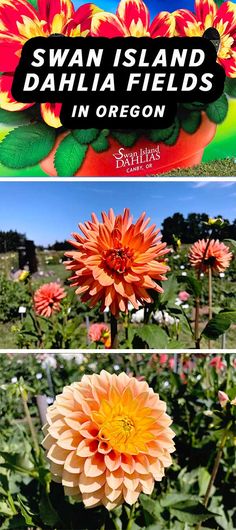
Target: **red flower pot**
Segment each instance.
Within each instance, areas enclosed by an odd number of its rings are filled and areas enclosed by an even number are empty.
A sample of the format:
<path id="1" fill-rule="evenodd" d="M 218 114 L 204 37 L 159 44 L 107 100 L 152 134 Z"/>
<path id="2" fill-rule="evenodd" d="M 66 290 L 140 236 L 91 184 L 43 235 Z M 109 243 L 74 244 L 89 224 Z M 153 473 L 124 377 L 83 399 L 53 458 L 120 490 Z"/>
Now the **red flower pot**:
<path id="1" fill-rule="evenodd" d="M 165 173 L 178 168 L 185 168 L 192 167 L 200 163 L 203 155 L 204 149 L 213 139 L 216 131 L 216 125 L 207 118 L 206 114 L 203 113 L 201 127 L 193 134 L 188 134 L 181 129 L 178 139 L 175 145 L 169 146 L 161 142 L 155 143 L 142 137 L 130 148 L 122 147 L 113 137 L 109 138 L 110 148 L 106 151 L 102 153 L 96 153 L 90 146 L 87 152 L 85 160 L 75 176 L 88 177 L 106 176 L 111 177 L 118 177 L 125 176 L 129 177 L 146 176 Z M 56 144 L 48 157 L 41 162 L 41 167 L 49 176 L 57 176 L 53 162 L 56 150 L 58 146 L 67 133 L 64 133 L 58 137 Z"/>

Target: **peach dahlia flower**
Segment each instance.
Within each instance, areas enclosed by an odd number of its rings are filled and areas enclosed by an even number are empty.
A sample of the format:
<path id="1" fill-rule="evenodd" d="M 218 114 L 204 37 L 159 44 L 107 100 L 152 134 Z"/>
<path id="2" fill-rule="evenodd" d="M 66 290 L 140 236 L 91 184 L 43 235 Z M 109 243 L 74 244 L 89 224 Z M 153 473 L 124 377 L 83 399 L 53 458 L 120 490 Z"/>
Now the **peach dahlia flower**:
<path id="1" fill-rule="evenodd" d="M 43 429 L 46 436 L 42 444 L 46 449 L 53 480 L 62 484 L 66 495 L 71 495 L 82 501 L 88 509 L 101 504 L 110 510 L 126 501 L 130 506 L 136 502 L 141 492 L 152 494 L 155 480 L 160 482 L 164 475 L 165 467 L 171 466 L 172 460 L 170 455 L 174 450 L 174 432 L 170 429 L 171 419 L 166 413 L 166 405 L 146 382 L 142 382 L 123 373 L 113 375 L 103 370 L 100 374 L 84 375 L 82 380 L 64 388 L 62 394 L 56 397 L 54 404 L 48 408 L 47 423 Z"/>
<path id="2" fill-rule="evenodd" d="M 192 266 L 196 269 L 201 270 L 201 272 L 207 271 L 210 266 L 212 270 L 218 272 L 224 272 L 228 268 L 233 255 L 232 254 L 227 246 L 223 243 L 218 240 L 210 240 L 212 241 L 202 239 L 194 243 L 190 249 L 189 256 L 189 260 Z"/>
<path id="3" fill-rule="evenodd" d="M 63 287 L 61 287 L 56 281 L 51 283 L 42 285 L 34 294 L 33 298 L 35 311 L 38 315 L 46 317 L 50 317 L 54 313 L 60 311 L 61 307 L 60 303 L 62 299 L 67 295 Z"/>
<path id="4" fill-rule="evenodd" d="M 75 249 L 64 254 L 72 260 L 65 263 L 66 268 L 75 273 L 71 278 L 72 285 L 77 287 L 76 293 L 82 296 L 82 301 L 90 302 L 91 307 L 101 301 L 103 310 L 108 306 L 114 316 L 118 315 L 119 310 L 128 312 L 128 301 L 137 309 L 139 308 L 138 302 L 152 303 L 152 298 L 147 290 L 152 289 L 160 293 L 164 291 L 156 281 L 166 280 L 165 274 L 169 269 L 164 260 L 164 256 L 169 252 L 166 248 L 166 243 L 161 242 L 160 230 L 154 225 L 148 226 L 150 219 L 145 219 L 146 214 L 144 212 L 134 224 L 129 209 L 125 209 L 123 215 L 116 216 L 111 208 L 109 213 L 102 212 L 102 221 L 101 223 L 93 212 L 92 220 L 78 226 L 83 234 L 72 233 L 75 241 L 69 241 Z"/>

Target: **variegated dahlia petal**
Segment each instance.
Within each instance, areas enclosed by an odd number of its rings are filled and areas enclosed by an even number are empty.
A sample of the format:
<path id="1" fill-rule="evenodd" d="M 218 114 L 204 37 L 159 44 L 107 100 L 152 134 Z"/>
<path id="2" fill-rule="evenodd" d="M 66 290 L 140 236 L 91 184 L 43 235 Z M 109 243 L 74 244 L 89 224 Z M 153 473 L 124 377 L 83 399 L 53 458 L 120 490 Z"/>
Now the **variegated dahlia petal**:
<path id="1" fill-rule="evenodd" d="M 55 282 L 51 283 L 42 285 L 34 294 L 33 300 L 34 302 L 34 306 L 36 314 L 49 318 L 53 313 L 61 311 L 61 306 L 60 302 L 66 295 L 65 289 Z"/>
<path id="2" fill-rule="evenodd" d="M 172 13 L 164 12 L 165 11 L 161 12 L 156 16 L 151 24 L 150 29 L 150 35 L 152 38 L 163 37 L 173 37 L 175 33 L 175 18 Z"/>
<path id="3" fill-rule="evenodd" d="M 12 111 L 19 111 L 24 110 L 32 106 L 33 104 L 31 103 L 29 104 L 18 102 L 14 99 L 11 92 L 13 80 L 13 75 L 11 74 L 2 74 L 0 77 L 0 106 L 3 110 Z"/>
<path id="4" fill-rule="evenodd" d="M 121 0 L 118 6 L 117 15 L 124 24 L 129 31 L 130 35 L 139 37 L 147 35 L 148 30 L 150 21 L 150 17 L 148 8 L 142 0 Z"/>
<path id="5" fill-rule="evenodd" d="M 3 32 L 0 32 L 0 47 L 1 51 L 0 58 L 0 72 L 9 73 L 13 73 L 15 70 L 19 63 L 22 45 L 16 37 L 7 35 Z"/>
<path id="6" fill-rule="evenodd" d="M 209 269 L 209 266 L 213 271 L 220 272 L 224 272 L 229 266 L 233 255 L 229 248 L 223 243 L 218 240 L 210 240 L 206 240 L 202 239 L 204 240 L 199 240 L 192 245 L 189 252 L 189 260 L 191 264 L 194 268 L 203 272 Z"/>
<path id="7" fill-rule="evenodd" d="M 217 7 L 215 2 L 213 1 L 215 0 L 195 0 L 195 10 L 197 19 L 202 22 L 202 24 L 205 30 L 213 26 L 214 19 L 216 15 L 217 11 Z"/>
<path id="8" fill-rule="evenodd" d="M 62 33 L 66 22 L 72 18 L 74 13 L 74 8 L 71 0 L 38 0 L 38 4 L 39 18 L 47 22 L 46 31 L 50 33 Z"/>
<path id="9" fill-rule="evenodd" d="M 236 64 L 235 60 L 236 48 L 236 4 L 229 2 L 224 2 L 219 8 L 214 20 L 214 26 L 220 34 L 220 46 L 218 52 L 218 57 L 219 63 L 224 67 L 227 77 L 236 77 Z"/>
<path id="10" fill-rule="evenodd" d="M 128 30 L 124 24 L 120 21 L 118 17 L 114 14 L 106 12 L 96 13 L 92 18 L 91 29 L 91 36 L 111 38 L 115 37 L 125 37 L 129 36 Z"/>
<path id="11" fill-rule="evenodd" d="M 82 499 L 86 507 L 91 508 L 98 505 L 104 505 L 109 511 L 125 501 L 131 505 L 136 502 L 141 492 L 151 494 L 154 487 L 154 482 L 162 480 L 166 468 L 172 464 L 171 454 L 174 450 L 174 433 L 170 427 L 171 419 L 166 413 L 166 405 L 146 382 L 140 381 L 123 373 L 118 375 L 109 373 L 103 370 L 100 374 L 84 375 L 80 383 L 74 383 L 64 389 L 47 412 L 47 423 L 44 428 L 45 438 L 42 445 L 46 449 L 53 481 L 62 483 L 66 495 L 72 495 Z"/>
<path id="12" fill-rule="evenodd" d="M 62 124 L 60 120 L 60 114 L 62 106 L 62 104 L 60 103 L 43 103 L 40 105 L 41 113 L 42 117 L 45 122 L 48 125 L 54 128 L 59 128 L 63 125 Z"/>
<path id="13" fill-rule="evenodd" d="M 179 9 L 173 13 L 175 19 L 176 27 L 175 32 L 177 36 L 185 36 L 189 37 L 198 36 L 202 36 L 203 32 L 204 32 L 204 28 L 201 22 L 193 13 L 186 9 Z"/>
<path id="14" fill-rule="evenodd" d="M 73 276 L 71 277 L 72 285 L 76 287 L 76 293 L 80 295 L 83 302 L 88 302 L 93 306 L 100 301 L 103 311 L 105 307 L 110 307 L 111 312 L 116 315 L 121 311 L 126 312 L 128 307 L 128 301 L 138 310 L 138 303 L 151 303 L 152 299 L 148 290 L 152 289 L 158 292 L 164 292 L 157 282 L 166 279 L 165 274 L 169 269 L 165 261 L 165 256 L 169 252 L 165 243 L 161 243 L 161 236 L 154 226 L 148 227 L 149 219 L 145 220 L 145 213 L 134 223 L 129 209 L 125 209 L 123 215 L 116 216 L 111 209 L 108 214 L 102 212 L 102 221 L 100 222 L 92 214 L 92 222 L 78 225 L 83 235 L 73 234 L 75 241 L 69 241 L 75 249 L 65 254 L 71 260 L 64 263 L 67 269 L 73 271 Z"/>
<path id="15" fill-rule="evenodd" d="M 72 19 L 69 24 L 71 24 L 71 29 L 78 27 L 76 26 L 80 26 L 80 31 L 83 32 L 87 30 L 91 31 L 90 30 L 91 26 L 92 18 L 96 13 L 102 12 L 102 10 L 94 4 L 92 3 L 88 3 L 79 7 L 75 13 L 74 14 Z"/>
<path id="16" fill-rule="evenodd" d="M 23 23 L 24 17 L 32 21 L 39 22 L 38 14 L 34 7 L 29 3 L 25 0 L 0 0 L 0 31 L 9 34 L 20 36 L 19 25 Z"/>
<path id="17" fill-rule="evenodd" d="M 234 78 L 236 78 L 236 51 L 232 51 L 231 53 L 231 57 L 224 59 L 222 59 L 219 56 L 218 61 L 224 69 L 227 77 Z"/>

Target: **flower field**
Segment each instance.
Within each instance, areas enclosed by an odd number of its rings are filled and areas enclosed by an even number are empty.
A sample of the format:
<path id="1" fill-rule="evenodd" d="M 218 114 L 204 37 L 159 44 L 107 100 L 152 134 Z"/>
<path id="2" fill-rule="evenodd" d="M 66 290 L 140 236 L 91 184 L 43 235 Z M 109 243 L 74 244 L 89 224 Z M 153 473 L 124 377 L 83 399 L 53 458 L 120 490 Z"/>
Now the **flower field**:
<path id="1" fill-rule="evenodd" d="M 58 251 L 37 250 L 38 271 L 30 275 L 26 269 L 14 273 L 17 261 L 15 252 L 0 255 L 0 348 L 87 349 L 144 349 L 216 348 L 232 349 L 235 345 L 235 334 L 236 316 L 234 300 L 235 296 L 235 240 L 224 238 L 225 222 L 219 218 L 204 221 L 206 235 L 192 244 L 182 244 L 180 239 L 173 235 L 171 244 L 166 244 L 159 229 L 143 214 L 136 221 L 132 220 L 129 210 L 125 209 L 123 214 L 115 216 L 113 211 L 103 212 L 101 222 L 94 213 L 91 220 L 79 225 L 79 232 L 75 232 L 66 252 Z"/>
<path id="2" fill-rule="evenodd" d="M 0 455 L 0 529 L 77 530 L 136 530 L 145 528 L 149 530 L 175 529 L 180 530 L 198 530 L 202 529 L 234 530 L 236 522 L 235 500 L 236 380 L 236 355 L 231 353 L 223 356 L 198 354 L 192 355 L 141 354 L 129 355 L 95 352 L 91 354 L 5 354 L 0 356 L 0 406 L 1 422 Z"/>

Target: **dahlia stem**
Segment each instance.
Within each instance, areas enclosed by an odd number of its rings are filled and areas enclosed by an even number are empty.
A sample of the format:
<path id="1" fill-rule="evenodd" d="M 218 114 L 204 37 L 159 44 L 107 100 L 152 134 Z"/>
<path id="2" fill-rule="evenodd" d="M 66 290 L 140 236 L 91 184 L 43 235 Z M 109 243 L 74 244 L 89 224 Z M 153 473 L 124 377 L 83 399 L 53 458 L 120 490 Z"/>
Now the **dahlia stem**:
<path id="1" fill-rule="evenodd" d="M 212 270 L 210 266 L 209 265 L 208 272 L 208 284 L 209 302 L 209 320 L 213 319 L 212 318 Z M 208 346 L 210 350 L 211 348 L 211 342 L 209 339 Z"/>
<path id="2" fill-rule="evenodd" d="M 27 395 L 26 391 L 22 388 L 20 386 L 20 389 L 21 397 L 25 414 L 30 431 L 32 438 L 36 454 L 38 455 L 40 451 L 39 445 L 36 432 L 34 427 L 32 419 L 30 413 L 27 401 Z"/>
<path id="3" fill-rule="evenodd" d="M 199 325 L 200 307 L 200 297 L 198 296 L 196 296 L 195 301 L 195 329 L 194 333 L 195 339 L 195 345 L 196 349 L 200 349 L 200 344 L 199 329 Z M 198 282 L 200 279 L 200 270 L 198 273 Z"/>
<path id="4" fill-rule="evenodd" d="M 209 501 L 211 493 L 212 487 L 216 478 L 218 471 L 225 444 L 226 442 L 228 433 L 226 429 L 223 433 L 223 434 L 219 448 L 217 453 L 216 456 L 213 468 L 211 475 L 205 495 L 203 503 L 206 508 L 207 508 Z M 196 530 L 200 530 L 201 528 L 201 523 L 196 526 Z"/>
<path id="5" fill-rule="evenodd" d="M 134 520 L 135 509 L 135 505 L 132 505 L 132 507 L 130 509 L 129 519 L 126 530 L 131 530 Z"/>
<path id="6" fill-rule="evenodd" d="M 119 344 L 118 343 L 118 337 L 117 324 L 117 320 L 115 316 L 111 314 L 111 349 L 118 349 Z"/>

